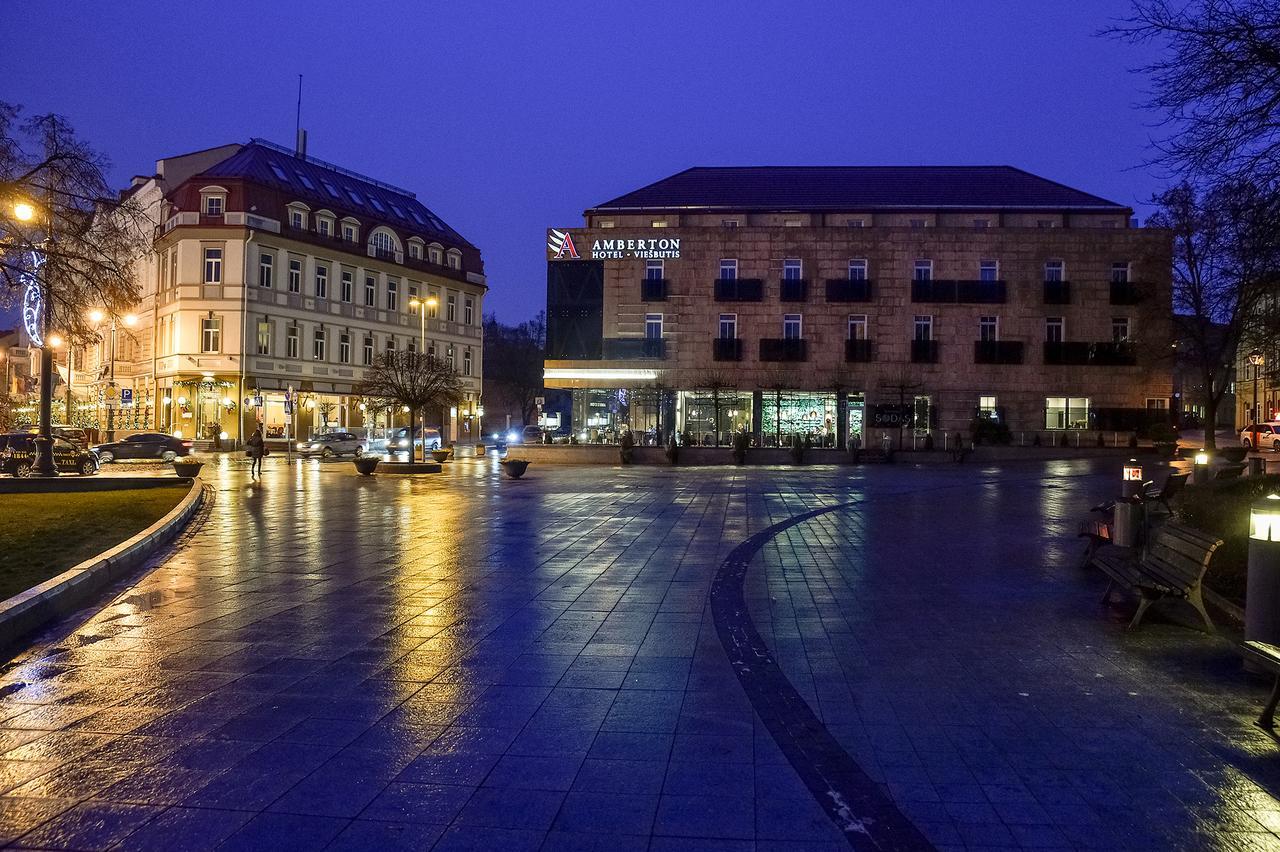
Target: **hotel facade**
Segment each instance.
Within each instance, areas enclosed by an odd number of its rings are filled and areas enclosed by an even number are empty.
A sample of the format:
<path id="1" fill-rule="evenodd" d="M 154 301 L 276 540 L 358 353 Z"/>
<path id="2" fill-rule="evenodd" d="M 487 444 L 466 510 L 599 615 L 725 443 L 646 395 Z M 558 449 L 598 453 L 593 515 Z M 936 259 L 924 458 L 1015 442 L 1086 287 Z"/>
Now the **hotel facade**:
<path id="1" fill-rule="evenodd" d="M 139 263 L 141 299 L 125 324 L 103 329 L 98 342 L 73 351 L 73 389 L 106 427 L 105 396 L 130 398 L 110 415 L 116 429 L 162 430 L 201 441 L 237 445 L 260 423 L 269 439 L 281 440 L 324 428 L 352 428 L 408 419 L 403 414 L 365 411 L 352 392 L 378 354 L 390 350 L 426 351 L 450 363 L 461 376 L 466 395 L 456 408 L 426 413 L 428 425 L 441 427 L 445 440 L 467 441 L 478 435 L 482 370 L 482 301 L 487 289 L 480 252 L 409 192 L 260 139 L 160 160 L 153 175 L 137 177 L 129 190 L 157 224 L 151 254 Z"/>
<path id="2" fill-rule="evenodd" d="M 546 385 L 573 393 L 573 432 L 581 442 L 615 442 L 628 428 L 645 443 L 663 443 L 674 429 L 688 442 L 710 443 L 745 430 L 766 446 L 801 435 L 823 447 L 890 440 L 908 446 L 969 430 L 979 417 L 1005 425 L 1022 442 L 1096 441 L 1096 432 L 1139 430 L 1169 416 L 1172 389 L 1171 240 L 1165 231 L 1136 227 L 1127 207 L 1009 167 L 693 168 L 585 211 L 585 227 L 548 229 L 548 344 Z"/>

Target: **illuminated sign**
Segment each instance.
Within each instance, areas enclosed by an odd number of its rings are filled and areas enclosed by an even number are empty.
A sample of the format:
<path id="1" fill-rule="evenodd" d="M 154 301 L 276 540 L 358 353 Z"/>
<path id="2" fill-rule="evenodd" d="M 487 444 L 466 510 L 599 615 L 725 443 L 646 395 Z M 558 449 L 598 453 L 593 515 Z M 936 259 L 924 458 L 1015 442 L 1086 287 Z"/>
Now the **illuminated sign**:
<path id="1" fill-rule="evenodd" d="M 44 262 L 44 256 L 38 252 L 32 251 L 30 255 L 30 270 L 24 271 L 22 275 L 25 285 L 22 307 L 22 316 L 25 329 L 29 337 L 36 347 L 44 347 L 43 332 L 45 307 L 41 283 L 38 278 L 39 271 Z"/>
<path id="2" fill-rule="evenodd" d="M 633 237 L 594 238 L 588 253 L 590 259 L 631 259 L 654 260 L 676 259 L 680 257 L 680 237 L 637 238 Z M 548 232 L 547 247 L 552 260 L 578 259 L 582 258 L 570 232 L 550 228 Z"/>

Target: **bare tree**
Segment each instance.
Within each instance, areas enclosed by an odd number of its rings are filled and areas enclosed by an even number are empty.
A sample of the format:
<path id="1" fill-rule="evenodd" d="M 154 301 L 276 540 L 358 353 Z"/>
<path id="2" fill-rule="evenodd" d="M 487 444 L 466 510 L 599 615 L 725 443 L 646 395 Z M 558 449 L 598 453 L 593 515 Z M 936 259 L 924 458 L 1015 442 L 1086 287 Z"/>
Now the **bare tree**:
<path id="1" fill-rule="evenodd" d="M 444 361 L 422 353 L 403 351 L 388 351 L 377 357 L 363 379 L 354 390 L 359 397 L 386 400 L 409 408 L 410 417 L 411 459 L 416 449 L 416 415 L 425 409 L 438 406 L 445 408 L 457 405 L 463 394 L 463 385 L 457 373 Z"/>
<path id="2" fill-rule="evenodd" d="M 699 384 L 699 389 L 709 394 L 713 411 L 713 438 L 714 446 L 719 447 L 721 444 L 719 427 L 720 423 L 720 416 L 726 393 L 733 392 L 737 390 L 737 384 L 733 377 L 727 374 L 719 372 L 712 372 L 703 377 Z"/>
<path id="3" fill-rule="evenodd" d="M 1139 69 L 1149 75 L 1155 88 L 1148 106 L 1165 114 L 1169 135 L 1157 142 L 1158 162 L 1187 177 L 1205 175 L 1228 176 L 1252 175 L 1268 182 L 1280 176 L 1280 4 L 1268 0 L 1133 0 L 1131 15 L 1104 32 L 1133 43 L 1164 42 L 1169 48 L 1160 58 Z"/>
<path id="4" fill-rule="evenodd" d="M 544 394 L 543 366 L 546 328 L 545 313 L 541 312 L 533 319 L 514 326 L 502 324 L 493 314 L 486 318 L 484 325 L 484 377 L 486 405 L 491 416 L 497 414 L 496 406 L 512 406 L 518 411 L 522 424 L 526 426 L 537 413 L 536 399 Z"/>

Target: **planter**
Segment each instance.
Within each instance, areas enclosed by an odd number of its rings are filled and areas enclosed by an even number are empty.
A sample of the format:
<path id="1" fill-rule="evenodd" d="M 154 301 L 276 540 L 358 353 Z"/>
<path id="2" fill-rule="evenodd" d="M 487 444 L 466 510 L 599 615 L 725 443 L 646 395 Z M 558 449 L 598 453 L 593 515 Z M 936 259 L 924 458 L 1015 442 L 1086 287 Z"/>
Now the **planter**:
<path id="1" fill-rule="evenodd" d="M 521 459 L 508 459 L 501 462 L 504 472 L 509 478 L 518 479 L 522 477 L 526 471 L 530 463 L 529 461 Z"/>
<path id="2" fill-rule="evenodd" d="M 368 476 L 374 474 L 381 461 L 379 458 L 370 456 L 362 456 L 353 459 L 353 463 L 357 471 L 362 475 Z"/>
<path id="3" fill-rule="evenodd" d="M 175 472 L 178 477 L 187 478 L 193 478 L 199 475 L 204 463 L 200 461 L 181 461 L 175 460 L 172 464 Z"/>
<path id="4" fill-rule="evenodd" d="M 1217 450 L 1218 454 L 1226 461 L 1233 463 L 1243 462 L 1247 456 L 1248 450 L 1244 447 L 1228 447 Z"/>
<path id="5" fill-rule="evenodd" d="M 452 454 L 452 451 L 448 449 L 437 449 L 431 451 L 431 455 L 434 461 L 438 463 L 442 463 L 448 461 Z"/>

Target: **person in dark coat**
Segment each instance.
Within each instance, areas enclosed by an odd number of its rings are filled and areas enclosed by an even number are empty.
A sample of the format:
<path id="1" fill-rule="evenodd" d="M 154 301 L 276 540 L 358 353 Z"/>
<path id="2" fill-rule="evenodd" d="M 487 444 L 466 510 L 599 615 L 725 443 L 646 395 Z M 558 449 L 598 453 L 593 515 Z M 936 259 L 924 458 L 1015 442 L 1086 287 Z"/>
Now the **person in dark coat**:
<path id="1" fill-rule="evenodd" d="M 265 444 L 261 427 L 259 425 L 247 440 L 247 451 L 251 461 L 251 478 L 261 475 L 261 467 Z"/>

